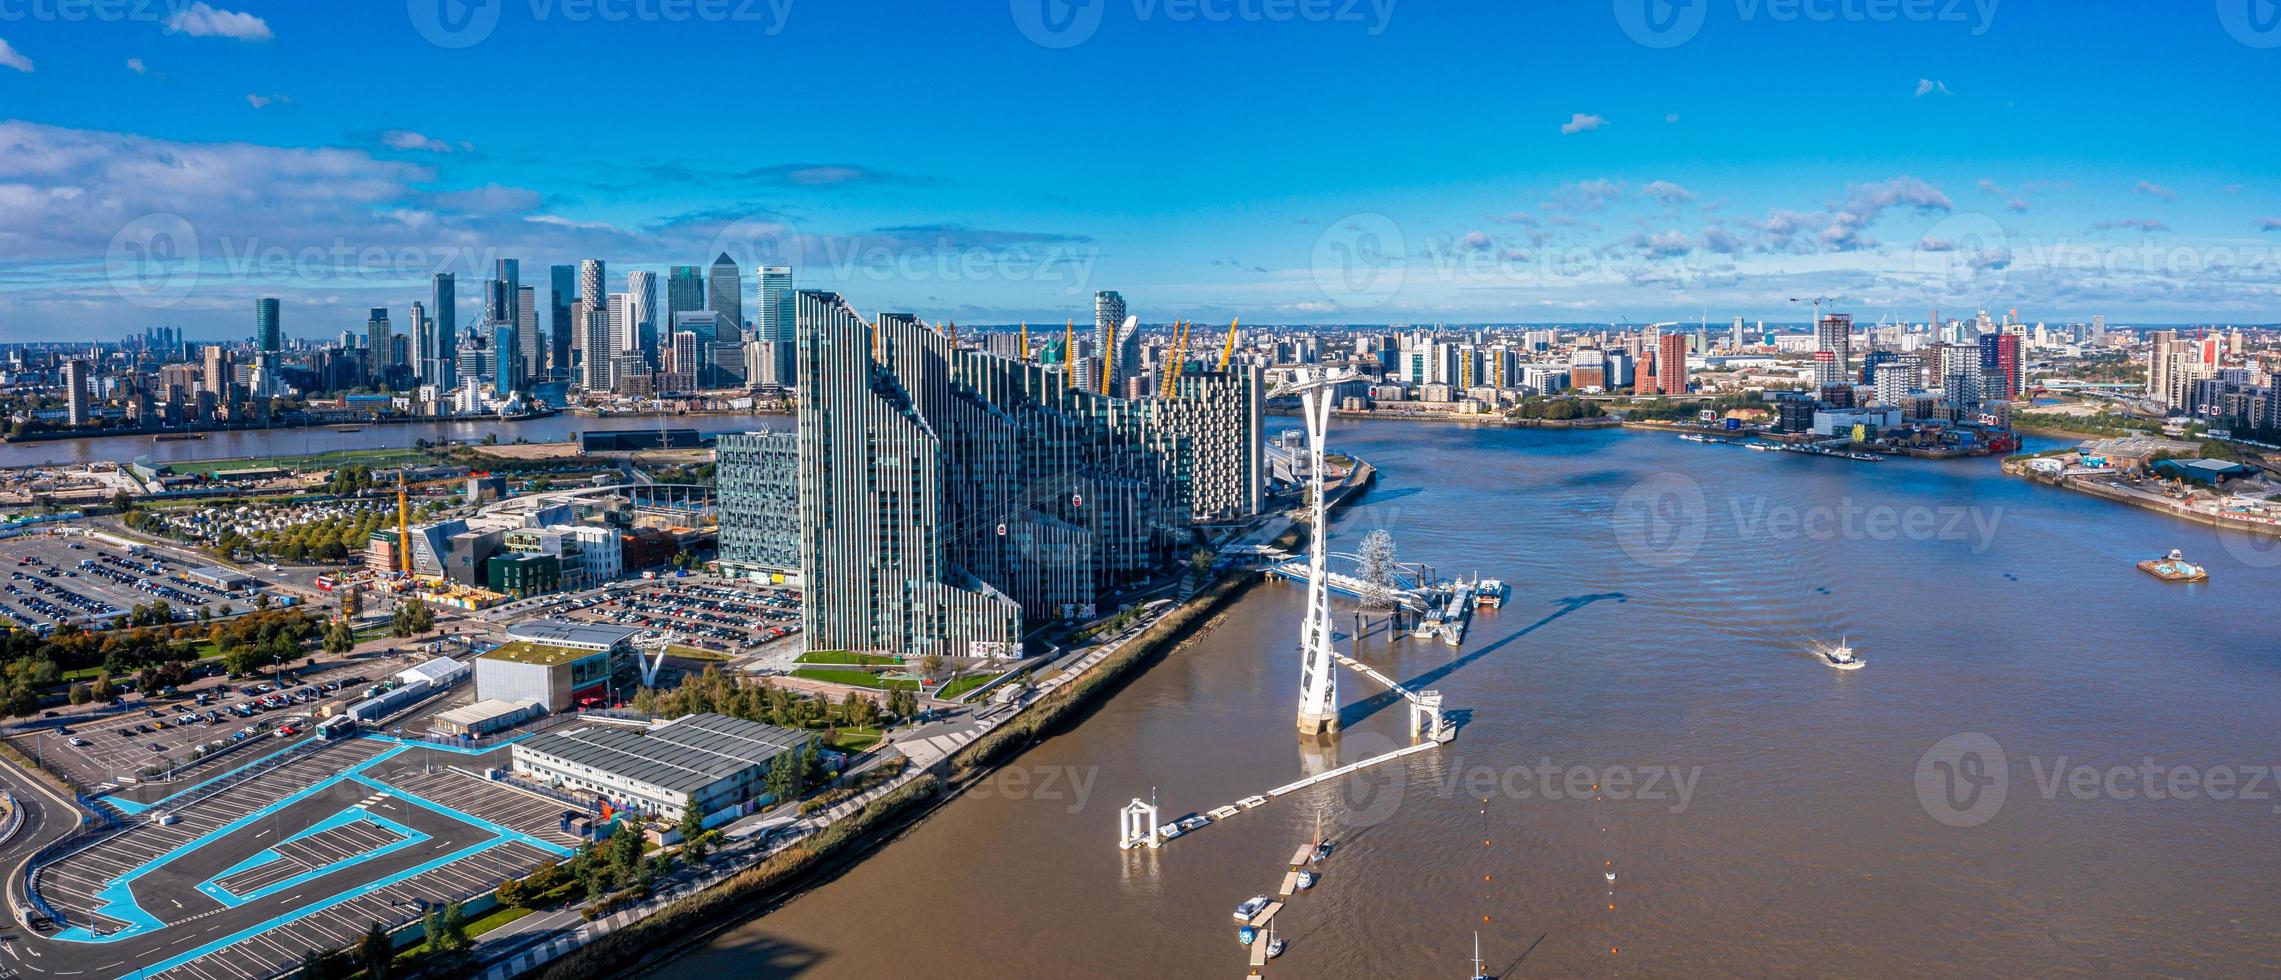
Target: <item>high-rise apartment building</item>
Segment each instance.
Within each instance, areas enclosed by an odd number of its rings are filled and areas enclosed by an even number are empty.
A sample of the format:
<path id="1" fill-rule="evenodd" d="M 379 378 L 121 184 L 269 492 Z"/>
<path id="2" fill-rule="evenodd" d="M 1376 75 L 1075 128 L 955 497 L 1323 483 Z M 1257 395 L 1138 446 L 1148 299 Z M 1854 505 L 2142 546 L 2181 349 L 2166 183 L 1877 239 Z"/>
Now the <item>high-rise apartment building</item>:
<path id="1" fill-rule="evenodd" d="M 366 326 L 367 378 L 376 384 L 387 381 L 393 367 L 395 346 L 392 325 L 386 308 L 371 308 Z"/>
<path id="2" fill-rule="evenodd" d="M 762 577 L 781 582 L 799 576 L 801 565 L 801 534 L 799 524 L 799 437 L 794 431 L 723 434 L 716 442 L 716 481 L 719 504 L 718 555 L 725 574 Z"/>
<path id="3" fill-rule="evenodd" d="M 792 269 L 787 266 L 763 266 L 757 271 L 759 307 L 756 317 L 756 339 L 770 343 L 776 362 L 771 374 L 787 386 L 793 384 L 796 374 L 796 316 Z"/>
<path id="4" fill-rule="evenodd" d="M 1659 336 L 1656 359 L 1657 366 L 1656 373 L 1658 393 L 1665 396 L 1676 396 L 1687 394 L 1689 374 L 1688 366 L 1689 346 L 1688 338 L 1684 334 L 1669 333 Z"/>
<path id="5" fill-rule="evenodd" d="M 432 335 L 428 348 L 431 364 L 422 367 L 422 375 L 429 383 L 448 388 L 455 384 L 457 348 L 460 340 L 457 321 L 456 277 L 454 273 L 438 273 L 433 276 L 430 310 L 433 318 Z"/>
<path id="6" fill-rule="evenodd" d="M 257 300 L 256 350 L 273 353 L 282 350 L 280 299 L 273 297 L 262 297 Z"/>
<path id="7" fill-rule="evenodd" d="M 626 331 L 617 341 L 624 353 L 638 353 L 655 368 L 663 363 L 658 356 L 659 327 L 657 282 L 655 273 L 639 271 L 628 274 L 629 307 L 622 328 Z"/>
<path id="8" fill-rule="evenodd" d="M 1100 377 L 1095 379 L 1097 391 L 1118 391 L 1118 379 L 1134 366 L 1120 363 L 1120 351 L 1126 338 L 1115 336 L 1123 327 L 1128 315 L 1126 302 L 1118 291 L 1100 291 L 1095 294 L 1096 314 L 1095 331 L 1091 348 L 1101 360 Z"/>
<path id="9" fill-rule="evenodd" d="M 1856 376 L 1851 357 L 1852 315 L 1840 313 L 1830 313 L 1822 316 L 1816 327 L 1815 366 L 1814 384 L 1817 391 L 1827 386 L 1847 383 Z M 1819 356 L 1825 351 L 1831 356 L 1825 357 Z"/>
<path id="10" fill-rule="evenodd" d="M 572 353 L 577 327 L 574 312 L 577 302 L 575 265 L 557 264 L 549 267 L 550 290 L 546 364 L 548 378 L 556 380 L 571 380 Z"/>
<path id="11" fill-rule="evenodd" d="M 94 421 L 89 362 L 76 358 L 65 361 L 63 365 L 63 377 L 66 394 L 68 424 L 75 427 L 87 425 Z"/>
<path id="12" fill-rule="evenodd" d="M 1983 376 L 1983 391 L 1987 399 L 2007 401 L 2015 400 L 2020 396 L 2023 382 L 2020 342 L 2021 338 L 2015 334 L 1983 334 L 1979 339 L 1980 365 Z"/>

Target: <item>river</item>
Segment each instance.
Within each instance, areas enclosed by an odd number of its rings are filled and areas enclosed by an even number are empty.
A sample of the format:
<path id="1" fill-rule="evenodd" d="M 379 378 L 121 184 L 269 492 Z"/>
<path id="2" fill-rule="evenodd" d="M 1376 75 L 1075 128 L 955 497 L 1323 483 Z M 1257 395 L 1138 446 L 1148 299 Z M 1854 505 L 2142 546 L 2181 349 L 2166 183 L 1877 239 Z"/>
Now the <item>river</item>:
<path id="1" fill-rule="evenodd" d="M 1148 853 L 1115 848 L 1119 806 L 1155 794 L 1169 817 L 1222 805 L 1331 765 L 1295 737 L 1297 586 L 1262 585 L 1205 636 L 862 863 L 654 974 L 659 977 L 1234 977 L 1244 972 L 1230 907 L 1277 885 L 1289 854 L 1322 824 L 1341 846 L 1278 923 L 1291 947 L 1268 974 L 1303 977 L 1466 977 L 1475 931 L 1494 976 L 2240 975 L 2281 970 L 2271 937 L 2281 929 L 2281 798 L 2265 772 L 2258 799 L 2148 799 L 2136 767 L 2151 759 L 2156 787 L 2230 773 L 2238 788 L 2281 759 L 2281 555 L 2233 535 L 2002 476 L 1995 460 L 1851 462 L 1683 443 L 1665 435 L 1374 421 L 1337 425 L 1331 443 L 1379 466 L 1379 485 L 1335 522 L 1333 550 L 1351 551 L 1368 529 L 1389 528 L 1404 559 L 1512 583 L 1508 606 L 1479 616 L 1460 651 L 1424 641 L 1365 638 L 1361 658 L 1472 713 L 1455 744 L 1251 810 Z M 1351 674 L 1340 679 L 1349 723 L 1336 754 L 1346 760 L 1407 743 L 1404 713 Z M 2211 569 L 2207 585 L 2165 585 L 2132 566 L 2175 546 Z M 1846 636 L 1869 665 L 1851 673 L 1822 667 L 1808 647 Z"/>
<path id="2" fill-rule="evenodd" d="M 496 419 L 355 426 L 240 430 L 206 433 L 203 439 L 159 441 L 148 435 L 38 441 L 0 444 L 0 468 L 108 461 L 126 463 L 142 457 L 157 463 L 317 454 L 332 451 L 413 447 L 418 440 L 476 443 L 489 434 L 501 441 L 555 442 L 570 439 L 583 431 L 622 431 L 666 428 L 691 429 L 708 434 L 787 428 L 794 423 L 788 414 L 588 417 L 567 414 L 504 424 Z"/>

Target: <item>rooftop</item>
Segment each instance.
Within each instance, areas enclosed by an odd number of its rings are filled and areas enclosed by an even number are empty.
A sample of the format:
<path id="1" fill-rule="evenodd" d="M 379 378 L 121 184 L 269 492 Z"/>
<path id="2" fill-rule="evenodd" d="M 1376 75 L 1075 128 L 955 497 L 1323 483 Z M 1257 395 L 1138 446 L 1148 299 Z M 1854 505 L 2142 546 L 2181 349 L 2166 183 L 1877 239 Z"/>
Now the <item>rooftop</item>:
<path id="1" fill-rule="evenodd" d="M 481 655 L 479 659 L 552 667 L 559 666 L 597 655 L 604 651 L 582 647 L 572 647 L 521 640 L 513 640 Z"/>
<path id="2" fill-rule="evenodd" d="M 696 714 L 647 730 L 595 724 L 538 734 L 514 745 L 514 753 L 535 753 L 605 772 L 626 780 L 653 786 L 673 795 L 691 793 L 750 768 L 765 765 L 781 753 L 799 747 L 814 736 L 810 733 L 714 714 Z"/>
<path id="3" fill-rule="evenodd" d="M 584 648 L 590 651 L 608 649 L 632 639 L 639 631 L 610 625 L 581 623 L 554 619 L 538 619 L 514 623 L 508 627 L 507 634 L 517 640 L 526 640 L 546 644 Z"/>

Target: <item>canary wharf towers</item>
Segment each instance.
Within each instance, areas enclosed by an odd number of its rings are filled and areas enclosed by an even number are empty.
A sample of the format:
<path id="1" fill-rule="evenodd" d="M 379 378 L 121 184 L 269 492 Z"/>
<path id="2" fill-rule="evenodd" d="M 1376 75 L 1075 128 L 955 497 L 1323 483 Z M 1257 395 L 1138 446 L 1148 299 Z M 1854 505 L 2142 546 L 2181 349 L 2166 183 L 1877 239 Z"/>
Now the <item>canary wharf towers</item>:
<path id="1" fill-rule="evenodd" d="M 800 391 L 797 463 L 798 571 L 804 586 L 803 625 L 807 648 L 974 657 L 1017 656 L 1026 632 L 1059 618 L 1093 616 L 1109 594 L 1163 573 L 1198 545 L 1197 522 L 1244 517 L 1260 508 L 1262 384 L 1251 368 L 1185 374 L 1156 398 L 1122 399 L 1076 387 L 1062 367 L 957 347 L 947 333 L 912 316 L 888 313 L 869 323 L 835 293 L 802 291 L 796 297 Z M 746 477 L 729 471 L 742 459 L 764 466 L 769 454 L 741 452 L 744 442 L 765 436 L 728 436 L 721 443 L 723 498 Z M 757 511 L 723 499 L 723 564 L 765 565 L 767 554 L 737 554 L 736 514 Z"/>

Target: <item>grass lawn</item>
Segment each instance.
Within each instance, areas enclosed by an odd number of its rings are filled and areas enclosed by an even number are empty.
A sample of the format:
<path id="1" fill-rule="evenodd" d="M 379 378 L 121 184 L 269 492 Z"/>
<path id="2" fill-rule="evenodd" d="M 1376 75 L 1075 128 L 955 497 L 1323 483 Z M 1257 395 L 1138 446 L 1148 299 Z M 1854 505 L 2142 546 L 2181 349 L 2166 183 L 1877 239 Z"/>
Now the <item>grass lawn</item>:
<path id="1" fill-rule="evenodd" d="M 860 670 L 841 670 L 818 668 L 801 668 L 793 671 L 792 676 L 821 681 L 876 689 L 891 690 L 895 689 L 916 690 L 920 687 L 919 682 L 914 680 L 885 680 L 880 675 Z"/>
<path id="2" fill-rule="evenodd" d="M 679 644 L 672 644 L 668 646 L 668 654 L 678 658 L 711 662 L 727 662 L 733 658 L 728 654 Z"/>
<path id="3" fill-rule="evenodd" d="M 500 906 L 470 921 L 467 928 L 467 933 L 470 938 L 478 937 L 502 927 L 534 912 L 532 908 Z"/>
<path id="4" fill-rule="evenodd" d="M 977 675 L 969 675 L 958 678 L 946 684 L 935 694 L 938 698 L 949 700 L 989 683 L 1002 675 L 1002 673 L 989 673 Z"/>
<path id="5" fill-rule="evenodd" d="M 856 654 L 845 651 L 812 651 L 800 655 L 796 662 L 806 664 L 863 666 L 898 666 L 904 663 L 903 658 L 887 655 L 870 655 Z"/>
<path id="6" fill-rule="evenodd" d="M 832 748 L 851 751 L 858 751 L 869 748 L 879 742 L 883 734 L 878 728 L 843 728 L 839 730 L 837 738 L 829 743 Z"/>

